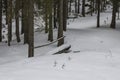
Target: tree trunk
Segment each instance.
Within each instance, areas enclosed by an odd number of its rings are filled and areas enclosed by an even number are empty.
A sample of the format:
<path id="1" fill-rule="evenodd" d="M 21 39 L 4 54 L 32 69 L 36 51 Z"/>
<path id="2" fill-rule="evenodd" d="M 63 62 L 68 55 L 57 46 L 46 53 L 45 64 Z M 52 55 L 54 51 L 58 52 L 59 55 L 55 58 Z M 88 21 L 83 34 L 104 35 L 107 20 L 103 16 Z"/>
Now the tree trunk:
<path id="1" fill-rule="evenodd" d="M 63 30 L 66 31 L 67 29 L 67 16 L 68 12 L 67 9 L 68 11 L 67 6 L 68 1 L 66 0 L 64 0 L 63 3 Z"/>
<path id="2" fill-rule="evenodd" d="M 57 28 L 57 2 L 58 1 L 54 0 L 54 28 Z"/>
<path id="3" fill-rule="evenodd" d="M 29 25 L 28 23 L 29 29 L 29 38 L 28 36 L 29 40 L 29 44 L 28 53 L 29 51 L 28 57 L 33 57 L 34 55 L 34 16 L 33 12 L 34 6 L 34 1 L 32 0 L 28 0 L 28 19 L 29 17 L 28 21 Z"/>
<path id="4" fill-rule="evenodd" d="M 0 0 L 0 43 L 2 40 L 2 0 Z"/>
<path id="5" fill-rule="evenodd" d="M 76 10 L 78 10 L 77 7 L 77 0 L 73 1 L 75 2 L 75 13 L 79 12 Z M 65 0 L 65 1 L 66 1 L 67 0 Z"/>
<path id="6" fill-rule="evenodd" d="M 7 15 L 8 17 L 8 46 L 10 46 L 10 42 L 12 39 L 12 0 L 8 0 L 8 5 L 7 3 L 8 7 L 7 10 L 9 14 Z"/>
<path id="7" fill-rule="evenodd" d="M 21 0 L 22 12 L 22 18 L 21 22 L 22 20 L 21 25 L 22 25 L 21 28 L 21 34 L 24 34 L 24 15 L 25 17 L 24 9 L 25 11 L 24 6 L 24 0 Z"/>
<path id="8" fill-rule="evenodd" d="M 53 24 L 52 11 L 52 2 L 54 1 L 50 0 L 52 1 L 49 1 L 49 29 L 48 40 L 52 42 L 53 40 L 53 26 L 52 22 Z"/>
<path id="9" fill-rule="evenodd" d="M 19 28 L 19 6 L 20 8 L 19 4 L 19 0 L 16 0 L 15 9 L 15 13 L 16 25 L 16 32 L 17 42 L 21 42 L 20 41 Z"/>
<path id="10" fill-rule="evenodd" d="M 80 0 L 78 0 L 78 15 L 80 12 Z"/>
<path id="11" fill-rule="evenodd" d="M 82 16 L 85 17 L 85 0 L 82 0 Z"/>
<path id="12" fill-rule="evenodd" d="M 97 6 L 98 10 L 97 15 L 97 28 L 101 27 L 100 26 L 100 0 L 97 0 Z"/>
<path id="13" fill-rule="evenodd" d="M 110 27 L 111 28 L 115 29 L 116 27 L 116 18 L 117 6 L 117 1 L 114 1 L 113 4 L 113 8 L 112 15 L 112 19 Z"/>
<path id="14" fill-rule="evenodd" d="M 48 33 L 48 0 L 45 0 L 45 33 Z"/>
<path id="15" fill-rule="evenodd" d="M 59 11 L 60 9 L 59 14 L 59 21 L 58 34 L 58 39 L 62 37 L 63 37 L 63 0 L 60 0 L 59 3 Z M 64 44 L 64 38 L 60 39 L 58 42 L 58 46 L 62 46 L 60 45 Z"/>
<path id="16" fill-rule="evenodd" d="M 72 0 L 69 0 L 69 12 L 71 12 L 71 10 Z"/>
<path id="17" fill-rule="evenodd" d="M 29 32 L 28 26 L 29 28 L 28 24 L 29 26 L 28 18 L 29 20 L 28 15 L 28 11 L 29 13 L 28 9 L 28 5 L 25 4 L 29 3 L 29 0 L 24 0 L 23 2 L 22 15 L 22 26 L 24 29 L 24 44 L 28 43 L 28 38 L 29 40 L 28 36 Z"/>

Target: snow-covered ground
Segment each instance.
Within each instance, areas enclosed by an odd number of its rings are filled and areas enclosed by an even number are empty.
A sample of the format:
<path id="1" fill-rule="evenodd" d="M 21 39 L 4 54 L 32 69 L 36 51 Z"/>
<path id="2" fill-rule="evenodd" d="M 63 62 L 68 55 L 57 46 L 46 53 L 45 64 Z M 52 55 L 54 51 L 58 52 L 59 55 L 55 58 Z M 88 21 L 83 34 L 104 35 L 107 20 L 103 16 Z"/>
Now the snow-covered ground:
<path id="1" fill-rule="evenodd" d="M 119 77 L 120 71 L 120 41 L 120 32 L 119 25 L 120 27 L 120 22 L 118 19 L 117 24 L 117 29 L 111 29 L 107 27 L 109 26 L 111 19 L 111 13 L 102 13 L 101 16 L 101 28 L 96 28 L 96 16 L 88 16 L 84 18 L 79 18 L 74 20 L 69 20 L 68 31 L 64 34 L 66 35 L 65 42 L 67 44 L 71 44 L 71 48 L 69 53 L 65 53 L 58 55 L 50 55 L 56 50 L 54 50 L 56 47 L 56 43 L 48 46 L 47 47 L 43 47 L 35 50 L 35 57 L 33 58 L 27 59 L 27 45 L 23 45 L 23 43 L 16 44 L 14 40 L 12 43 L 12 47 L 8 47 L 6 43 L 0 43 L 0 80 L 41 80 L 39 79 L 46 80 L 120 80 L 120 75 Z M 44 34 L 44 32 L 36 32 L 35 35 L 35 46 L 44 44 L 48 42 L 47 39 L 47 35 Z"/>

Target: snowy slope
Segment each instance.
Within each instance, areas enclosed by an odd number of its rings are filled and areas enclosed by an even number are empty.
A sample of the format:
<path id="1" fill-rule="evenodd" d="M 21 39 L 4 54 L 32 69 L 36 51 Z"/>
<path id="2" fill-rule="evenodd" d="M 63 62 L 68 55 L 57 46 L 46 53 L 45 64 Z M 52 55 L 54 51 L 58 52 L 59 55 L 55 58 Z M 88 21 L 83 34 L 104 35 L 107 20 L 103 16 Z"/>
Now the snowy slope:
<path id="1" fill-rule="evenodd" d="M 56 50 L 54 50 L 56 47 L 56 43 L 43 48 L 37 49 L 35 51 L 35 57 L 33 58 L 27 59 L 27 45 L 23 45 L 23 43 L 20 43 L 16 45 L 15 41 L 12 42 L 12 46 L 8 48 L 6 43 L 0 43 L 0 80 L 51 80 L 120 80 L 120 75 L 119 77 L 120 72 L 119 67 L 120 69 L 120 30 L 119 25 L 120 27 L 120 22 L 118 19 L 117 22 L 117 28 L 116 30 L 108 28 L 111 20 L 111 13 L 107 13 L 107 14 L 102 13 L 101 16 L 101 23 L 102 27 L 98 29 L 99 28 L 95 28 L 96 24 L 96 17 L 94 16 L 88 16 L 85 18 L 80 18 L 73 21 L 74 20 L 69 20 L 70 22 L 68 26 L 68 31 L 64 34 L 68 37 L 65 38 L 65 42 L 66 44 L 70 44 L 72 45 L 70 53 L 64 53 L 60 55 L 50 55 Z M 48 42 L 47 39 L 47 35 L 44 34 L 44 32 L 36 32 L 35 35 L 35 46 L 40 45 L 41 45 Z"/>
<path id="2" fill-rule="evenodd" d="M 0 66 L 0 80 L 38 80 L 42 79 L 43 80 L 119 80 L 120 78 L 119 73 L 120 75 L 120 69 L 119 71 L 120 65 L 120 54 L 113 53 L 113 54 L 111 57 L 108 52 L 107 54 L 102 52 L 92 52 L 91 51 L 87 52 L 73 53 L 51 56 L 37 57 L 36 58 L 28 59 L 22 61 L 11 63 L 13 64 L 8 64 Z"/>

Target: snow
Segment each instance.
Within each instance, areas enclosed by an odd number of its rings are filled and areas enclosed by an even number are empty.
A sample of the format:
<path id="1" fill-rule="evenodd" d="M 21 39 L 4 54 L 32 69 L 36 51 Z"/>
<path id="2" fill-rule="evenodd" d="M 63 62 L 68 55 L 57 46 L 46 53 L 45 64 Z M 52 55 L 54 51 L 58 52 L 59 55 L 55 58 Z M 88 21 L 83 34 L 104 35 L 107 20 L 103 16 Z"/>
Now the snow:
<path id="1" fill-rule="evenodd" d="M 23 42 L 19 43 L 18 44 L 15 40 L 11 42 L 12 46 L 8 47 L 6 43 L 0 43 L 0 80 L 41 80 L 39 79 L 46 80 L 120 80 L 120 75 L 119 77 L 120 71 L 120 34 L 120 27 L 119 29 L 120 22 L 118 19 L 117 22 L 117 29 L 112 29 L 108 28 L 111 21 L 111 13 L 106 12 L 108 13 L 102 13 L 101 16 L 101 28 L 96 28 L 96 15 L 92 16 L 87 15 L 85 18 L 81 17 L 77 19 L 71 20 L 67 20 L 69 21 L 68 30 L 65 34 L 65 45 L 62 46 L 58 48 L 56 48 L 56 43 L 55 43 L 51 45 L 36 49 L 35 50 L 35 56 L 36 57 L 27 59 L 27 53 L 28 53 L 27 49 L 28 45 L 23 45 Z M 48 35 L 43 32 L 35 32 L 35 46 L 43 45 L 44 44 L 48 43 L 47 38 Z M 57 51 L 67 46 L 68 46 L 69 43 L 71 46 L 70 52 L 57 55 L 50 55 Z M 54 30 L 54 39 L 56 39 L 56 30 Z"/>
<path id="2" fill-rule="evenodd" d="M 70 29 L 78 29 L 91 28 L 91 26 L 94 27 L 96 27 L 97 17 L 95 13 L 94 16 L 87 15 L 87 17 L 83 18 L 85 17 L 81 17 L 77 19 L 69 20 L 69 21 L 71 24 L 69 26 Z M 106 28 L 110 23 L 111 21 L 111 13 L 101 13 L 100 21 L 101 19 L 100 24 L 101 26 L 105 25 Z M 73 26 L 74 26 L 74 27 L 73 28 Z"/>
<path id="3" fill-rule="evenodd" d="M 113 56 L 106 55 L 105 53 L 97 52 L 99 53 L 93 52 L 83 52 L 79 53 L 73 54 L 75 53 L 73 53 L 51 56 L 38 57 L 21 61 L 10 64 L 8 64 L 0 66 L 0 76 L 1 80 L 40 80 L 38 79 L 47 80 L 67 80 L 65 79 L 74 80 L 81 80 L 79 79 L 86 80 L 119 80 L 120 78 L 119 76 L 120 70 L 119 71 L 120 66 L 120 62 L 118 54 L 113 54 Z M 55 64 L 56 61 L 56 66 Z"/>

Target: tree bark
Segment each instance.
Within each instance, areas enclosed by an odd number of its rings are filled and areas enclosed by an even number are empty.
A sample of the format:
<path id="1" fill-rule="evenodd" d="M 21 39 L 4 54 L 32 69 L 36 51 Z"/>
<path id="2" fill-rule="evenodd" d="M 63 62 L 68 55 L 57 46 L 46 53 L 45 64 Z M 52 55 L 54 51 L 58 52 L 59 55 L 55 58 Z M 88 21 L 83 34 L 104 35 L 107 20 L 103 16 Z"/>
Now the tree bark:
<path id="1" fill-rule="evenodd" d="M 58 34 L 58 38 L 64 37 L 63 36 L 63 0 L 60 0 L 59 3 L 59 11 L 60 9 L 59 14 L 59 21 Z M 64 38 L 58 41 L 58 46 L 62 46 L 60 45 L 64 44 Z"/>
<path id="2" fill-rule="evenodd" d="M 52 42 L 53 40 L 53 24 L 51 23 L 53 23 L 52 10 L 53 6 L 52 8 L 52 2 L 54 1 L 50 0 L 52 1 L 49 1 L 49 29 L 48 40 Z"/>
<path id="3" fill-rule="evenodd" d="M 68 11 L 67 6 L 68 1 L 66 0 L 64 0 L 63 3 L 63 30 L 66 31 L 67 29 L 67 16 L 68 12 L 67 9 Z"/>
<path id="4" fill-rule="evenodd" d="M 8 2 L 7 6 L 8 4 L 7 10 L 9 14 L 7 14 L 8 18 L 7 17 L 8 21 L 8 46 L 10 46 L 10 43 L 12 39 L 12 0 L 6 0 L 8 1 L 7 4 Z"/>
<path id="5" fill-rule="evenodd" d="M 80 0 L 78 0 L 78 15 L 80 12 Z"/>
<path id="6" fill-rule="evenodd" d="M 97 8 L 98 8 L 97 12 L 98 10 L 97 15 L 97 28 L 101 27 L 100 26 L 100 0 L 97 0 Z"/>
<path id="7" fill-rule="evenodd" d="M 28 23 L 29 29 L 29 38 L 28 36 L 29 40 L 29 44 L 28 53 L 29 51 L 28 57 L 33 57 L 34 55 L 34 16 L 33 12 L 34 6 L 34 1 L 32 0 L 28 0 L 28 19 L 29 17 L 28 21 L 29 25 Z"/>
<path id="8" fill-rule="evenodd" d="M 48 0 L 45 0 L 45 33 L 48 33 Z"/>
<path id="9" fill-rule="evenodd" d="M 0 0 L 0 43 L 2 40 L 2 0 Z"/>
<path id="10" fill-rule="evenodd" d="M 116 18 L 117 6 L 117 1 L 113 1 L 113 8 L 112 15 L 112 19 L 110 27 L 111 28 L 115 29 L 116 27 Z"/>
<path id="11" fill-rule="evenodd" d="M 82 0 L 82 16 L 85 17 L 85 0 Z"/>
<path id="12" fill-rule="evenodd" d="M 23 2 L 22 15 L 22 26 L 24 29 L 24 44 L 28 43 L 28 41 L 29 37 L 28 39 L 29 29 L 28 30 L 29 25 L 28 27 L 29 24 L 28 19 L 29 21 L 28 13 L 29 11 L 28 10 L 29 6 L 25 4 L 29 3 L 29 0 L 24 0 Z"/>
<path id="13" fill-rule="evenodd" d="M 20 8 L 19 4 L 19 0 L 16 0 L 15 7 L 15 13 L 16 25 L 16 34 L 17 42 L 20 42 L 20 38 L 19 29 L 19 6 Z"/>

